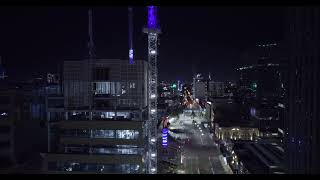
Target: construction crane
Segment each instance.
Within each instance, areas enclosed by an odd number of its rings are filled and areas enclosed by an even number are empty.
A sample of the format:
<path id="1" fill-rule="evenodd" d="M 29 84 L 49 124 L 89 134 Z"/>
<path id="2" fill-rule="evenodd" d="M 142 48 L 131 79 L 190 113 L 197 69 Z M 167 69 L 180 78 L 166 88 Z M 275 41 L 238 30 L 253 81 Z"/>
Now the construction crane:
<path id="1" fill-rule="evenodd" d="M 133 46 L 133 12 L 132 7 L 128 7 L 128 22 L 129 32 L 128 30 L 129 36 L 128 35 L 129 42 L 129 64 L 134 64 Z"/>
<path id="2" fill-rule="evenodd" d="M 92 88 L 92 83 L 91 85 L 92 77 L 92 72 L 93 64 L 95 60 L 96 56 L 95 52 L 95 48 L 93 39 L 93 35 L 92 18 L 92 9 L 89 9 L 88 12 L 88 34 L 89 38 L 88 45 L 88 56 L 89 54 L 88 64 L 87 79 L 88 87 L 87 92 L 88 90 L 88 104 L 91 110 L 92 104 L 93 106 Z"/>
<path id="3" fill-rule="evenodd" d="M 89 59 L 94 59 L 96 55 L 95 54 L 95 49 L 93 39 L 93 35 L 92 20 L 92 9 L 89 9 L 88 12 L 88 30 L 89 40 L 88 45 L 89 55 Z"/>
<path id="4" fill-rule="evenodd" d="M 157 68 L 158 40 L 158 36 L 161 32 L 160 28 L 157 21 L 157 7 L 153 6 L 147 6 L 148 14 L 148 20 L 147 27 L 143 28 L 143 32 L 148 35 L 148 64 L 149 68 L 148 75 L 148 118 L 147 122 L 148 150 L 146 159 L 147 161 L 146 166 L 148 174 L 157 174 L 157 120 L 158 122 L 157 115 L 157 80 L 158 82 L 157 73 Z"/>

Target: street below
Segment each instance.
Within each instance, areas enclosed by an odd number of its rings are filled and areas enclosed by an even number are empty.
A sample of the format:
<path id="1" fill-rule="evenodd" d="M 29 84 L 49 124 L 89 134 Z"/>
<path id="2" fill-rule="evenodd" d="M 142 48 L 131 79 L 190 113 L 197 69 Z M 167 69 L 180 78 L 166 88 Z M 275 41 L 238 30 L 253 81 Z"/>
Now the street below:
<path id="1" fill-rule="evenodd" d="M 209 129 L 204 125 L 205 121 L 203 116 L 200 111 L 194 113 L 197 115 L 191 115 L 191 113 L 185 112 L 177 118 L 173 118 L 169 120 L 170 124 L 169 133 L 171 137 L 178 141 L 183 148 L 181 154 L 180 160 L 181 166 L 178 171 L 187 174 L 227 174 L 227 172 L 223 166 L 220 160 L 221 155 L 219 149 L 215 143 L 212 134 L 210 134 Z"/>

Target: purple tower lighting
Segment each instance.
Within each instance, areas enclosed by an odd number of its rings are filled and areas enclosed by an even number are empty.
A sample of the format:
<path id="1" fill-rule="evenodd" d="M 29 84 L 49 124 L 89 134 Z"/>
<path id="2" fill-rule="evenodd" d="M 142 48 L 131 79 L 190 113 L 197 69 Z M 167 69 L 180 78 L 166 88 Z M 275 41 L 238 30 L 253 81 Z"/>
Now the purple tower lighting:
<path id="1" fill-rule="evenodd" d="M 157 13 L 156 15 L 157 8 L 154 6 L 148 6 L 148 28 L 157 28 Z"/>
<path id="2" fill-rule="evenodd" d="M 165 149 L 168 145 L 168 129 L 167 128 L 163 128 L 162 131 L 162 145 Z"/>
<path id="3" fill-rule="evenodd" d="M 133 12 L 132 7 L 128 7 L 128 18 L 129 36 L 128 35 L 129 39 L 129 64 L 134 64 L 133 43 Z"/>

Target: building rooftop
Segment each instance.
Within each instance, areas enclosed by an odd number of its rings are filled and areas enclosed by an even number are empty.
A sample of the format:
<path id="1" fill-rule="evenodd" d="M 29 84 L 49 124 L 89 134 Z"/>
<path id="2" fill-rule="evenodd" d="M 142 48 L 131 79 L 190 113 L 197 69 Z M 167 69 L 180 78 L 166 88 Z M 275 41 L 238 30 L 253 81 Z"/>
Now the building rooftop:
<path id="1" fill-rule="evenodd" d="M 244 141 L 240 142 L 239 141 L 234 143 L 234 150 L 237 155 L 239 159 L 248 170 L 252 173 L 259 174 L 263 174 L 279 172 L 283 172 L 283 160 L 284 162 L 283 156 L 284 152 L 282 151 L 280 146 L 274 143 L 261 143 L 243 142 Z"/>
<path id="2" fill-rule="evenodd" d="M 254 122 L 252 121 L 246 120 L 242 117 L 244 116 L 241 112 L 241 107 L 239 104 L 235 103 L 222 102 L 216 106 L 215 113 L 215 119 L 217 123 L 218 123 L 220 127 L 228 127 L 233 126 L 248 127 L 252 127 L 254 126 Z"/>
<path id="3" fill-rule="evenodd" d="M 242 67 L 236 69 L 240 71 L 243 70 L 252 69 L 260 67 L 277 67 L 280 65 L 278 64 L 269 63 L 267 64 L 259 64 L 248 66 L 246 66 Z"/>

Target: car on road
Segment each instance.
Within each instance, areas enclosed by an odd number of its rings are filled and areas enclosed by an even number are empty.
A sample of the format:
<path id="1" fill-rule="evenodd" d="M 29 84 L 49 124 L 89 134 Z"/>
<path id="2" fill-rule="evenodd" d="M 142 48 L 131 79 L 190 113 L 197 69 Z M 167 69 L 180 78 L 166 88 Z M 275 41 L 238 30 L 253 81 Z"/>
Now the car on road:
<path id="1" fill-rule="evenodd" d="M 191 138 L 190 140 L 189 138 L 185 140 L 185 144 L 191 145 L 192 143 Z"/>

